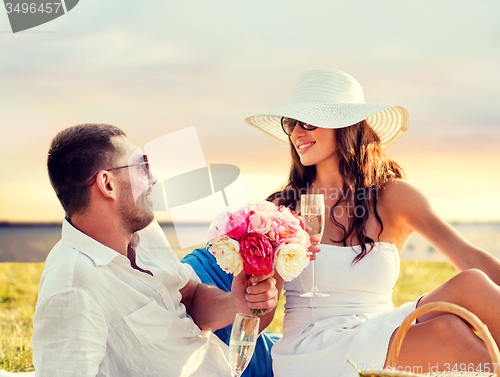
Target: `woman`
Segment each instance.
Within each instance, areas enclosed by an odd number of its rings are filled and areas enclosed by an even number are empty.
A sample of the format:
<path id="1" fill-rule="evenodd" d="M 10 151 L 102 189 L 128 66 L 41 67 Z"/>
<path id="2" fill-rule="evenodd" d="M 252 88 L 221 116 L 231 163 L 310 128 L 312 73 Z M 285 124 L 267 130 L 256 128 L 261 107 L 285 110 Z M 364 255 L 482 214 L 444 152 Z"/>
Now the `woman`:
<path id="1" fill-rule="evenodd" d="M 407 111 L 402 107 L 364 103 L 362 88 L 355 79 L 340 70 L 311 70 L 301 76 L 287 106 L 247 118 L 246 122 L 256 127 L 282 144 L 291 146 L 293 161 L 288 184 L 284 190 L 273 195 L 268 199 L 291 207 L 300 213 L 300 193 L 324 193 L 327 210 L 327 219 L 317 264 L 319 290 L 329 293 L 328 297 L 303 298 L 299 295 L 310 290 L 312 278 L 309 268 L 294 280 L 285 284 L 286 300 L 283 337 L 272 350 L 275 376 L 280 376 L 308 373 L 312 375 L 355 376 L 357 372 L 345 361 L 350 358 L 361 367 L 372 370 L 384 367 L 388 349 L 394 332 L 408 314 L 418 306 L 435 301 L 444 301 L 457 304 L 476 314 L 488 327 L 498 345 L 500 341 L 500 322 L 496 319 L 500 308 L 500 262 L 486 252 L 473 246 L 440 218 L 425 195 L 417 188 L 405 180 L 402 168 L 384 155 L 383 148 L 395 142 L 408 129 L 409 119 Z M 466 323 L 454 315 L 441 312 L 431 312 L 418 318 L 405 337 L 398 359 L 398 366 L 420 372 L 452 369 L 456 363 L 473 363 L 476 370 L 494 369 L 485 346 Z M 412 232 L 419 233 L 457 268 L 459 274 L 427 294 L 394 310 L 391 296 L 399 271 L 399 255 Z"/>

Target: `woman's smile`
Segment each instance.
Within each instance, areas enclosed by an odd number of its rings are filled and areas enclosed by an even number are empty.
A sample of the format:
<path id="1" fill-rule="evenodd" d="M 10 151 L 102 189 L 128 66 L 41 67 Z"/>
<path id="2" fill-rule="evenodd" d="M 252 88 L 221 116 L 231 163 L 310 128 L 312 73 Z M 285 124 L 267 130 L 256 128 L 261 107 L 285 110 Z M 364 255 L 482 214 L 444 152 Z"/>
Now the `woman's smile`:
<path id="1" fill-rule="evenodd" d="M 296 148 L 298 153 L 301 154 L 305 153 L 308 150 L 315 144 L 317 143 L 313 141 L 314 142 L 299 143 L 297 144 L 297 148 Z"/>
<path id="2" fill-rule="evenodd" d="M 335 134 L 335 129 L 318 128 L 314 130 L 307 131 L 299 127 L 296 126 L 290 138 L 300 158 L 301 162 L 304 166 L 308 166 L 315 165 L 331 158 L 335 154 L 337 150 Z"/>

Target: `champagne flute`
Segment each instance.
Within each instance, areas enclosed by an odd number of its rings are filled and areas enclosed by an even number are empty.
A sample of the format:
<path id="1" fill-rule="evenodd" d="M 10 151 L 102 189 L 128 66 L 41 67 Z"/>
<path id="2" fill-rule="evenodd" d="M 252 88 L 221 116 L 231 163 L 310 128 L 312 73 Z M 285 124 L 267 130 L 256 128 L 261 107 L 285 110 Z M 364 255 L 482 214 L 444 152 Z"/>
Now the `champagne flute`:
<path id="1" fill-rule="evenodd" d="M 321 238 L 324 230 L 325 216 L 325 210 L 324 197 L 323 193 L 318 195 L 301 195 L 301 217 L 305 225 L 309 226 L 312 229 L 307 233 L 311 236 L 316 236 Z M 300 297 L 324 297 L 329 296 L 329 294 L 320 292 L 317 287 L 316 272 L 316 259 L 312 260 L 313 285 L 311 291 L 300 295 Z"/>
<path id="2" fill-rule="evenodd" d="M 256 316 L 238 313 L 233 324 L 229 344 L 229 360 L 233 377 L 240 377 L 248 365 L 253 355 L 259 332 L 260 319 Z"/>

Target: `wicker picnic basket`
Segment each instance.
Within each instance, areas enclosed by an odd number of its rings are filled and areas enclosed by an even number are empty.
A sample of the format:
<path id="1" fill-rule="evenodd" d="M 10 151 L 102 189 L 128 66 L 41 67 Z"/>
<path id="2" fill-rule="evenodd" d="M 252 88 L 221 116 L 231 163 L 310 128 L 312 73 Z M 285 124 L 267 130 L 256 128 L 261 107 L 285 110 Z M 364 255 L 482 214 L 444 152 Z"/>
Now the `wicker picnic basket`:
<path id="1" fill-rule="evenodd" d="M 367 377 L 379 377 L 383 376 L 394 377 L 417 377 L 428 376 L 451 377 L 464 377 L 479 376 L 483 377 L 497 375 L 495 376 L 500 377 L 499 371 L 489 373 L 481 372 L 464 372 L 458 371 L 418 374 L 399 371 L 395 369 L 398 356 L 403 339 L 412 323 L 416 318 L 425 313 L 432 311 L 445 311 L 456 315 L 467 321 L 479 334 L 483 340 L 488 350 L 492 363 L 492 367 L 495 364 L 500 365 L 500 355 L 498 347 L 488 330 L 487 326 L 480 321 L 477 316 L 465 309 L 457 305 L 444 302 L 436 302 L 424 305 L 418 308 L 409 315 L 395 333 L 388 353 L 387 364 L 390 370 L 386 370 L 374 373 L 373 371 L 366 371 L 358 370 L 360 376 Z"/>

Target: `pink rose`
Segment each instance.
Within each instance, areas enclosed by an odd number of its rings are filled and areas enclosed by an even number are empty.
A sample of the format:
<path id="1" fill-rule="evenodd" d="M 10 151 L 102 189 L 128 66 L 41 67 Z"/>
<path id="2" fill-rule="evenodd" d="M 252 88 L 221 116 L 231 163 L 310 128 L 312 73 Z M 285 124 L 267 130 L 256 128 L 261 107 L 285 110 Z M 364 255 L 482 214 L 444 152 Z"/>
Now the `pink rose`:
<path id="1" fill-rule="evenodd" d="M 305 226 L 300 216 L 296 215 L 294 211 L 293 211 L 289 208 L 282 205 L 278 207 L 278 210 L 282 215 L 286 222 L 287 221 L 294 222 L 294 221 L 299 223 L 302 229 L 305 230 Z"/>
<path id="2" fill-rule="evenodd" d="M 251 211 L 249 218 L 249 231 L 258 233 L 262 234 L 266 234 L 271 230 L 272 220 L 269 212 L 257 212 Z"/>
<path id="3" fill-rule="evenodd" d="M 294 232 L 287 236 L 285 242 L 287 244 L 297 244 L 306 248 L 307 249 L 311 245 L 310 240 L 309 234 L 301 228 L 299 228 Z"/>
<path id="4" fill-rule="evenodd" d="M 271 202 L 266 201 L 262 201 L 257 203 L 249 205 L 249 210 L 255 212 L 267 212 L 271 214 L 273 214 L 277 211 L 277 207 Z"/>
<path id="5" fill-rule="evenodd" d="M 249 215 L 246 209 L 241 209 L 235 213 L 230 215 L 228 221 L 228 229 L 231 229 L 227 233 L 228 236 L 237 240 L 247 232 L 249 224 Z"/>
<path id="6" fill-rule="evenodd" d="M 270 231 L 268 236 L 279 245 L 294 243 L 298 243 L 306 248 L 310 246 L 308 233 L 304 229 L 304 225 L 299 217 L 293 211 L 286 207 L 280 206 L 277 211 L 277 215 L 273 219 Z"/>
<path id="7" fill-rule="evenodd" d="M 268 275 L 272 270 L 274 259 L 274 246 L 272 241 L 267 237 L 259 233 L 253 232 L 244 234 L 239 241 L 240 243 L 240 252 L 243 259 L 243 268 L 246 274 L 261 275 Z"/>
<path id="8" fill-rule="evenodd" d="M 229 214 L 228 212 L 223 212 L 218 214 L 214 221 L 210 225 L 209 229 L 205 237 L 205 241 L 210 241 L 222 236 L 227 233 L 227 226 Z"/>
<path id="9" fill-rule="evenodd" d="M 230 238 L 239 239 L 248 229 L 249 218 L 248 208 L 242 208 L 233 214 L 229 212 L 223 212 L 218 215 L 214 221 L 210 224 L 210 228 L 205 236 L 205 241 L 210 241 L 227 234 Z"/>

